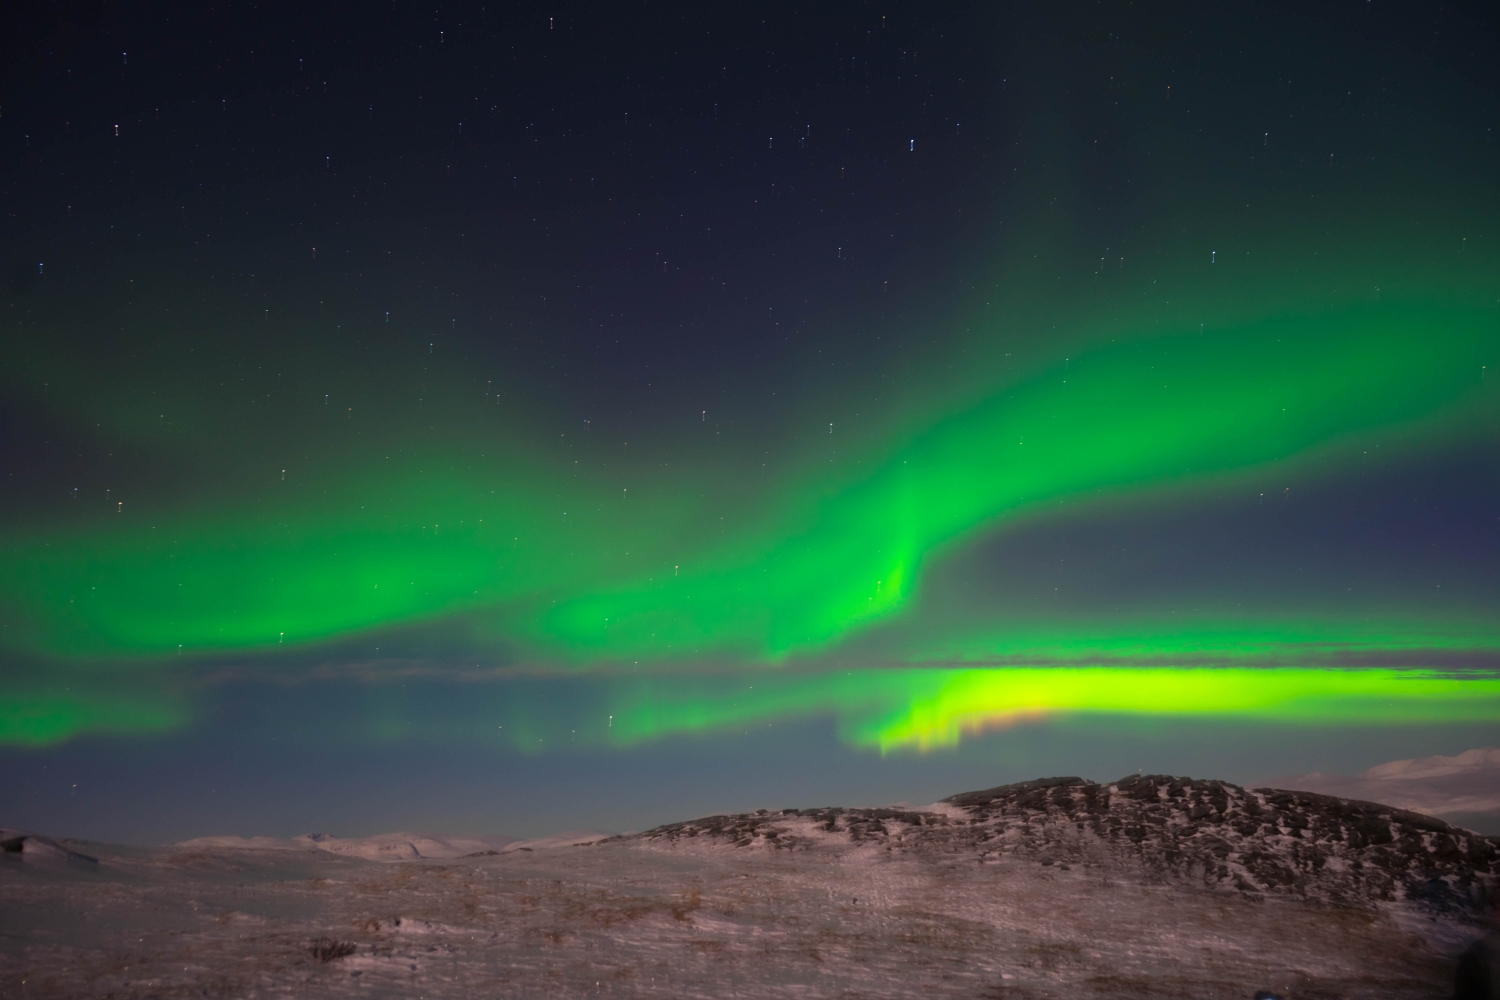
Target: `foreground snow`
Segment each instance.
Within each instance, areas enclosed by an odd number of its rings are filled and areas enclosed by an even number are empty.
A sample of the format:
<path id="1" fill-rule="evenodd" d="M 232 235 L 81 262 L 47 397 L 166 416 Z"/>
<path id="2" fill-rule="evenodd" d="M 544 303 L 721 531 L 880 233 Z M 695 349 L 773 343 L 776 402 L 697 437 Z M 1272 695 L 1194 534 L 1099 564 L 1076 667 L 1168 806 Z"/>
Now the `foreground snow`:
<path id="1" fill-rule="evenodd" d="M 1446 996 L 1453 951 L 1476 932 L 1473 904 L 1500 869 L 1495 843 L 1414 814 L 1327 798 L 1168 778 L 1135 778 L 1104 787 L 1076 779 L 1053 779 L 958 796 L 927 809 L 820 809 L 711 817 L 608 840 L 507 844 L 465 858 L 384 863 L 317 847 L 186 845 L 149 850 L 32 842 L 0 866 L 0 995 L 77 997 L 282 996 L 1044 997 L 1248 997 L 1261 987 L 1299 997 Z M 66 854 L 64 848 L 98 857 L 97 864 Z"/>

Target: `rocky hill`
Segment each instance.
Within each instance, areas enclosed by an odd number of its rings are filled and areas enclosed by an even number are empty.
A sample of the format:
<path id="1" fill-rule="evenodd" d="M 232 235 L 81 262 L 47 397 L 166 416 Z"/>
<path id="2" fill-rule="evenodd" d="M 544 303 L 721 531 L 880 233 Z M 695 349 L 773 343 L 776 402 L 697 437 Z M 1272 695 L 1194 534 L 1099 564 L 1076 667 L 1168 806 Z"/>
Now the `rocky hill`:
<path id="1" fill-rule="evenodd" d="M 825 843 L 830 834 L 904 853 L 965 853 L 981 863 L 1006 857 L 1029 858 L 1044 866 L 1134 868 L 1146 876 L 1256 896 L 1267 894 L 1364 907 L 1400 901 L 1449 916 L 1473 913 L 1486 901 L 1500 871 L 1500 839 L 1473 833 L 1426 815 L 1374 803 L 1268 788 L 1248 790 L 1224 781 L 1157 775 L 1134 775 L 1106 785 L 1075 777 L 1046 778 L 955 795 L 940 803 L 947 809 L 843 808 L 797 809 L 711 817 L 659 827 L 635 837 L 668 843 L 701 836 L 737 845 L 792 850 Z"/>

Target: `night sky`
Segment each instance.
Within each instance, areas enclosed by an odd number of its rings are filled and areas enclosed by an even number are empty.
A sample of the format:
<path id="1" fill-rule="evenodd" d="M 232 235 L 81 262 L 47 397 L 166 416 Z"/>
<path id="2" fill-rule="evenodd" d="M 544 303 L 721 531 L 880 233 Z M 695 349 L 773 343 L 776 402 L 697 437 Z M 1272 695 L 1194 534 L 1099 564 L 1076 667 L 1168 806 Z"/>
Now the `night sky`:
<path id="1" fill-rule="evenodd" d="M 1500 730 L 1500 16 L 1486 3 L 1018 4 L 965 3 L 420 5 L 37 3 L 0 31 L 0 820 L 50 832 L 148 843 L 214 833 L 364 835 L 394 828 L 535 835 L 571 828 L 629 829 L 724 809 L 913 801 L 1050 773 L 1110 779 L 1140 769 L 1243 781 L 1495 744 Z"/>

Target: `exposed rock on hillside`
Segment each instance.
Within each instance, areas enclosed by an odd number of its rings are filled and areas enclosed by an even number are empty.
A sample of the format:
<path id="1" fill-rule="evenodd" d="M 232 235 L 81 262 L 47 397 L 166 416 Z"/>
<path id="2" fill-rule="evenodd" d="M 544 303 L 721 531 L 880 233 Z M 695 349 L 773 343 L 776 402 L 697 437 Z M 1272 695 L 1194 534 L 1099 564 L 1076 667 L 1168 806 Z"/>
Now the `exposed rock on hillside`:
<path id="1" fill-rule="evenodd" d="M 1442 914 L 1473 911 L 1500 873 L 1500 848 L 1495 840 L 1419 813 L 1307 792 L 1243 788 L 1223 781 L 1156 775 L 1134 775 L 1106 785 L 1075 777 L 1041 779 L 951 796 L 935 811 L 876 808 L 797 809 L 711 817 L 659 827 L 635 837 L 670 842 L 700 837 L 795 851 L 835 836 L 900 852 L 968 853 L 981 863 L 1008 855 L 1033 858 L 1041 864 L 1133 866 L 1148 877 L 1190 882 L 1241 893 L 1287 895 L 1359 908 L 1401 900 Z"/>

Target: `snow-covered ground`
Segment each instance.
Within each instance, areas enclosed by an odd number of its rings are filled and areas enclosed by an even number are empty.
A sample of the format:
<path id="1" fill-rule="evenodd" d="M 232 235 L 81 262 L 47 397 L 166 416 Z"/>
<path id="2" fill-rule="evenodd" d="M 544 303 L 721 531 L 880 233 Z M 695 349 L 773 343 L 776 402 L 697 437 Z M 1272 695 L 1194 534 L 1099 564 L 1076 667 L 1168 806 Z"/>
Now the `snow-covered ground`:
<path id="1" fill-rule="evenodd" d="M 869 997 L 1249 997 L 1264 987 L 1291 997 L 1440 997 L 1449 994 L 1453 952 L 1480 929 L 1473 907 L 1500 869 L 1496 844 L 1421 816 L 1305 795 L 1247 791 L 1224 783 L 1145 777 L 1103 786 L 1073 778 L 1006 786 L 925 808 L 794 810 L 710 817 L 623 837 L 508 843 L 456 858 L 388 861 L 308 846 L 193 842 L 160 849 L 30 840 L 0 858 L 0 993 L 9 997 Z"/>
<path id="2" fill-rule="evenodd" d="M 450 837 L 404 832 L 398 832 L 361 838 L 342 838 L 320 833 L 285 839 L 262 837 L 246 838 L 234 836 L 203 837 L 183 842 L 178 847 L 190 850 L 204 850 L 217 848 L 246 849 L 318 850 L 335 854 L 375 861 L 401 861 L 423 859 L 450 859 L 487 850 L 497 851 L 517 842 L 516 838 L 498 836 L 476 837 Z"/>

